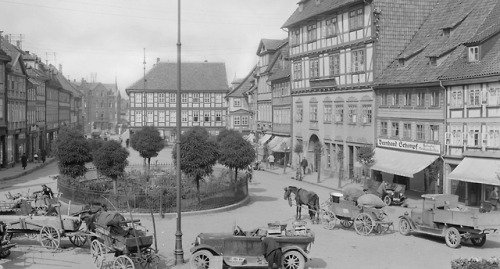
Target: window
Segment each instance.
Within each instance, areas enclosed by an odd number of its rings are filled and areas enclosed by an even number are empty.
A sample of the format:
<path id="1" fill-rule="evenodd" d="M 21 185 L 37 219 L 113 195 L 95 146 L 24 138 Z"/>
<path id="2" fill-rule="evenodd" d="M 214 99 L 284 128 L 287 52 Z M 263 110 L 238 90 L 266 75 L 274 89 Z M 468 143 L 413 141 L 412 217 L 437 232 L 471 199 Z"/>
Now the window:
<path id="1" fill-rule="evenodd" d="M 221 111 L 217 111 L 215 114 L 215 118 L 217 122 L 220 122 L 222 119 L 221 114 L 222 116 L 222 112 Z"/>
<path id="2" fill-rule="evenodd" d="M 241 119 L 241 124 L 244 125 L 248 125 L 248 116 L 242 116 Z"/>
<path id="3" fill-rule="evenodd" d="M 469 47 L 469 52 L 468 54 L 469 62 L 479 61 L 479 47 L 477 46 L 473 46 L 475 47 Z"/>
<path id="4" fill-rule="evenodd" d="M 398 106 L 399 104 L 399 93 L 395 92 L 397 93 L 392 93 L 392 105 L 394 106 Z"/>
<path id="5" fill-rule="evenodd" d="M 327 167 L 330 168 L 331 168 L 331 151 L 332 145 L 329 143 L 325 143 L 326 149 Z"/>
<path id="6" fill-rule="evenodd" d="M 388 134 L 388 123 L 384 121 L 382 121 L 381 124 L 380 135 L 383 136 L 387 136 Z"/>
<path id="7" fill-rule="evenodd" d="M 500 105 L 500 88 L 489 88 L 488 91 L 488 97 L 487 101 L 488 105 L 492 106 L 496 106 Z"/>
<path id="8" fill-rule="evenodd" d="M 147 122 L 149 123 L 153 123 L 154 121 L 153 122 L 154 116 L 153 111 L 148 111 L 147 114 Z"/>
<path id="9" fill-rule="evenodd" d="M 158 96 L 158 102 L 161 103 L 165 103 L 165 94 L 163 93 L 159 93 Z"/>
<path id="10" fill-rule="evenodd" d="M 204 93 L 204 103 L 210 103 L 210 93 Z"/>
<path id="11" fill-rule="evenodd" d="M 337 35 L 338 28 L 337 27 L 337 17 L 334 17 L 327 20 L 326 21 L 326 37 L 332 37 Z"/>
<path id="12" fill-rule="evenodd" d="M 204 115 L 204 120 L 205 122 L 209 122 L 210 120 L 210 112 L 205 112 Z"/>
<path id="13" fill-rule="evenodd" d="M 421 91 L 420 91 L 418 92 L 417 93 L 417 106 L 421 107 L 425 106 L 425 92 Z"/>
<path id="14" fill-rule="evenodd" d="M 199 122 L 199 111 L 193 111 L 193 122 Z"/>
<path id="15" fill-rule="evenodd" d="M 474 106 L 479 106 L 480 104 L 480 94 L 481 92 L 479 88 L 475 87 L 469 87 L 469 105 Z"/>
<path id="16" fill-rule="evenodd" d="M 330 76 L 338 76 L 340 73 L 340 62 L 339 54 L 334 54 L 329 56 L 329 66 Z"/>
<path id="17" fill-rule="evenodd" d="M 340 105 L 336 105 L 335 118 L 335 122 L 338 123 L 342 123 L 343 121 L 344 108 L 343 104 L 338 104 Z"/>
<path id="18" fill-rule="evenodd" d="M 406 106 L 411 106 L 412 104 L 411 96 L 412 96 L 411 92 L 407 92 L 404 94 L 404 98 L 403 101 L 404 101 L 403 105 Z"/>
<path id="19" fill-rule="evenodd" d="M 425 140 L 425 138 L 424 125 L 422 124 L 417 124 L 416 127 L 416 139 L 419 140 L 423 140 L 421 141 Z"/>
<path id="20" fill-rule="evenodd" d="M 385 92 L 380 95 L 381 97 L 381 105 L 383 106 L 387 106 L 388 104 L 389 94 L 386 92 Z"/>
<path id="21" fill-rule="evenodd" d="M 170 114 L 170 122 L 172 123 L 176 123 L 177 119 L 176 111 L 171 111 Z"/>
<path id="22" fill-rule="evenodd" d="M 459 146 L 463 146 L 463 133 L 462 128 L 464 127 L 460 124 L 461 125 L 450 125 L 452 138 L 450 145 Z"/>
<path id="23" fill-rule="evenodd" d="M 363 124 L 370 124 L 372 121 L 372 105 L 370 104 L 366 105 L 362 105 L 363 115 Z"/>
<path id="24" fill-rule="evenodd" d="M 159 120 L 158 118 L 159 123 L 164 123 L 165 121 L 165 111 L 160 111 L 159 114 Z"/>
<path id="25" fill-rule="evenodd" d="M 350 31 L 357 30 L 362 28 L 364 23 L 363 14 L 363 8 L 358 8 L 360 9 L 353 10 L 349 12 L 349 27 Z"/>
<path id="26" fill-rule="evenodd" d="M 349 118 L 349 123 L 354 124 L 357 122 L 357 105 L 353 104 L 352 104 L 348 106 L 349 112 L 348 116 Z"/>
<path id="27" fill-rule="evenodd" d="M 240 98 L 234 98 L 233 101 L 234 107 L 240 107 L 241 105 L 240 100 L 241 102 Z"/>
<path id="28" fill-rule="evenodd" d="M 430 132 L 430 140 L 433 141 L 439 141 L 439 126 L 437 125 L 431 125 L 429 126 Z"/>
<path id="29" fill-rule="evenodd" d="M 218 103 L 222 103 L 222 94 L 217 93 L 215 96 L 215 102 Z"/>
<path id="30" fill-rule="evenodd" d="M 234 125 L 240 125 L 240 116 L 234 116 Z"/>
<path id="31" fill-rule="evenodd" d="M 310 103 L 310 121 L 315 122 L 318 120 L 317 117 L 317 109 L 318 111 L 317 103 Z"/>
<path id="32" fill-rule="evenodd" d="M 492 125 L 494 126 L 488 125 L 487 128 L 488 129 L 487 134 L 487 145 L 488 147 L 492 147 L 499 148 L 500 146 L 500 125 Z"/>
<path id="33" fill-rule="evenodd" d="M 451 106 L 454 107 L 461 107 L 463 106 L 463 102 L 462 89 L 453 89 L 451 92 Z"/>
<path id="34" fill-rule="evenodd" d="M 363 72 L 364 70 L 364 61 L 365 63 L 364 56 L 364 50 L 355 50 L 351 52 L 351 71 L 354 72 Z"/>
<path id="35" fill-rule="evenodd" d="M 135 114 L 135 122 L 138 123 L 142 123 L 142 111 L 136 111 Z"/>
<path id="36" fill-rule="evenodd" d="M 399 123 L 397 122 L 392 122 L 391 135 L 393 137 L 399 137 Z"/>
<path id="37" fill-rule="evenodd" d="M 298 103 L 297 105 L 296 103 L 296 121 L 298 122 L 302 122 L 303 118 L 303 108 L 302 103 Z"/>
<path id="38" fill-rule="evenodd" d="M 316 23 L 307 26 L 307 40 L 308 42 L 312 42 L 317 40 L 317 25 Z"/>
<path id="39" fill-rule="evenodd" d="M 296 30 L 291 31 L 291 45 L 294 46 L 298 46 L 300 43 L 300 29 L 296 29 Z"/>
<path id="40" fill-rule="evenodd" d="M 325 104 L 324 107 L 324 122 L 327 123 L 331 123 L 332 121 L 332 104 Z"/>
<path id="41" fill-rule="evenodd" d="M 293 79 L 296 80 L 300 80 L 302 77 L 302 66 L 300 60 L 299 62 L 295 62 L 293 65 Z"/>
<path id="42" fill-rule="evenodd" d="M 317 58 L 315 58 L 310 60 L 310 78 L 318 78 L 319 76 L 319 59 Z"/>
<path id="43" fill-rule="evenodd" d="M 154 94 L 152 93 L 148 93 L 147 96 L 147 102 L 149 103 L 153 103 L 154 98 Z"/>
<path id="44" fill-rule="evenodd" d="M 437 91 L 432 91 L 430 94 L 430 106 L 433 107 L 438 107 L 439 105 L 439 92 Z"/>
<path id="45" fill-rule="evenodd" d="M 188 101 L 188 94 L 184 93 L 182 94 L 181 95 L 181 103 L 187 103 Z"/>
<path id="46" fill-rule="evenodd" d="M 182 111 L 181 116 L 181 122 L 188 122 L 188 112 L 186 111 Z"/>
<path id="47" fill-rule="evenodd" d="M 409 123 L 404 123 L 403 126 L 404 127 L 403 130 L 403 138 L 410 139 L 411 137 L 411 124 Z"/>
<path id="48" fill-rule="evenodd" d="M 200 94 L 198 93 L 193 93 L 193 103 L 200 103 Z"/>
<path id="49" fill-rule="evenodd" d="M 170 93 L 170 95 L 169 93 L 170 97 L 169 100 L 170 98 L 170 103 L 176 103 L 176 93 Z"/>
<path id="50" fill-rule="evenodd" d="M 468 128 L 468 132 L 467 145 L 470 146 L 476 147 L 480 146 L 480 126 L 478 125 L 469 125 Z"/>

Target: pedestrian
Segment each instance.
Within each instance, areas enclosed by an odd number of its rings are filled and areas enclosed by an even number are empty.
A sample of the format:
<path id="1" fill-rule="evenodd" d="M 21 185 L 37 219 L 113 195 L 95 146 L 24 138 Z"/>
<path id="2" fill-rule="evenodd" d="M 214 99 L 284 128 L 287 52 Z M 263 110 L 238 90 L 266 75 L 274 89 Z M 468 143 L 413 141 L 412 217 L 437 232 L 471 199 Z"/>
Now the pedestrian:
<path id="1" fill-rule="evenodd" d="M 45 163 L 46 157 L 46 153 L 45 149 L 42 149 L 41 152 L 41 159 L 43 163 Z"/>
<path id="2" fill-rule="evenodd" d="M 246 175 L 248 182 L 252 183 L 250 182 L 252 182 L 253 173 L 253 169 L 251 164 L 249 165 L 248 166 L 246 171 Z"/>
<path id="3" fill-rule="evenodd" d="M 308 165 L 308 162 L 304 156 L 303 158 L 300 164 L 301 164 L 301 166 L 303 169 L 303 173 L 305 176 L 306 172 L 306 169 Z"/>
<path id="4" fill-rule="evenodd" d="M 129 148 L 129 138 L 127 138 L 126 141 L 126 147 Z"/>
<path id="5" fill-rule="evenodd" d="M 24 171 L 27 165 L 27 157 L 25 153 L 24 152 L 21 158 L 21 161 L 23 169 Z"/>
<path id="6" fill-rule="evenodd" d="M 277 269 L 281 268 L 282 251 L 280 246 L 273 237 L 264 236 L 262 237 L 261 238 L 262 242 L 261 243 L 261 248 L 262 252 L 261 252 L 268 264 L 268 268 L 270 269 L 277 268 Z"/>
<path id="7" fill-rule="evenodd" d="M 34 155 L 34 162 L 37 163 L 38 163 L 38 155 L 36 152 Z"/>
<path id="8" fill-rule="evenodd" d="M 498 210 L 499 200 L 498 188 L 496 185 L 490 193 L 489 198 L 489 199 L 491 203 L 494 208 L 493 210 L 495 211 Z"/>
<path id="9" fill-rule="evenodd" d="M 382 181 L 382 182 L 379 186 L 377 190 L 377 194 L 378 193 L 380 198 L 383 200 L 385 195 L 386 195 L 387 191 L 386 188 L 387 190 L 387 183 L 384 181 Z"/>
<path id="10" fill-rule="evenodd" d="M 54 197 L 53 191 L 49 187 L 44 184 L 42 186 L 42 197 L 46 205 L 48 205 L 50 204 L 49 199 L 53 199 Z"/>
<path id="11" fill-rule="evenodd" d="M 274 169 L 274 161 L 275 159 L 273 155 L 271 153 L 268 157 L 268 161 L 271 169 Z"/>

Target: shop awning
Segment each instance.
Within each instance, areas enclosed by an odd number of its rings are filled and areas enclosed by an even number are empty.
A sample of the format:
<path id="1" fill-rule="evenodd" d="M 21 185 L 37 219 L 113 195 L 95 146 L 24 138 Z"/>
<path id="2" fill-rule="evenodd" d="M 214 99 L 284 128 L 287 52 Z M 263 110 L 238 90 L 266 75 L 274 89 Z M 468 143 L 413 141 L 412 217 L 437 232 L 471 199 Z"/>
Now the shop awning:
<path id="1" fill-rule="evenodd" d="M 247 141 L 251 142 L 252 144 L 254 141 L 255 137 L 253 133 L 248 134 L 250 135 L 246 135 L 242 137 Z"/>
<path id="2" fill-rule="evenodd" d="M 289 151 L 291 147 L 291 137 L 283 137 L 281 141 L 277 145 L 270 149 L 274 152 L 285 152 L 284 147 L 285 144 Z"/>
<path id="3" fill-rule="evenodd" d="M 413 178 L 414 174 L 421 171 L 435 161 L 439 156 L 409 152 L 385 149 L 381 148 L 376 148 L 374 157 L 375 161 L 374 165 L 371 166 L 371 169 L 381 171 L 392 174 Z"/>
<path id="4" fill-rule="evenodd" d="M 259 143 L 260 144 L 262 145 L 263 144 L 268 141 L 271 137 L 271 134 L 265 134 L 264 136 L 260 138 Z"/>
<path id="5" fill-rule="evenodd" d="M 275 147 L 279 144 L 280 144 L 284 137 L 280 136 L 275 136 L 272 140 L 268 142 L 268 148 L 272 150 Z"/>
<path id="6" fill-rule="evenodd" d="M 500 172 L 500 159 L 479 158 L 465 157 L 460 163 L 448 176 L 449 179 L 464 181 L 469 182 L 485 184 L 494 185 L 500 186 L 500 179 L 497 177 Z"/>

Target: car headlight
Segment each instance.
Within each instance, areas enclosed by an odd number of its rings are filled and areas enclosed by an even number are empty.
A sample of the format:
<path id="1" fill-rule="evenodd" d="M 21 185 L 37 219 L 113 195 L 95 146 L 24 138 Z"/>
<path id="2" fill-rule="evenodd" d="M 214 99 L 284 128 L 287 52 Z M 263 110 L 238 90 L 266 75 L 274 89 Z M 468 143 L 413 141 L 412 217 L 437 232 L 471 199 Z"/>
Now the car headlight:
<path id="1" fill-rule="evenodd" d="M 305 253 L 310 253 L 312 245 L 312 243 L 309 243 L 307 246 L 305 251 L 307 252 Z"/>
<path id="2" fill-rule="evenodd" d="M 198 235 L 195 240 L 194 245 L 197 246 L 201 244 L 201 239 Z"/>

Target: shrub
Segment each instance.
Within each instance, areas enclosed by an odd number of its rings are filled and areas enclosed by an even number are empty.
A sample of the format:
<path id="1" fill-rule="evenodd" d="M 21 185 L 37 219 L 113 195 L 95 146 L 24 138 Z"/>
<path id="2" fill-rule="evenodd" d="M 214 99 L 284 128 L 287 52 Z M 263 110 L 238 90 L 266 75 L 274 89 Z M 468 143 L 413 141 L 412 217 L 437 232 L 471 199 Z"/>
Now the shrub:
<path id="1" fill-rule="evenodd" d="M 500 267 L 500 259 L 493 257 L 489 259 L 479 258 L 472 257 L 472 258 L 465 259 L 467 258 L 461 258 L 455 259 L 451 261 L 451 268 L 454 269 L 499 269 Z"/>

